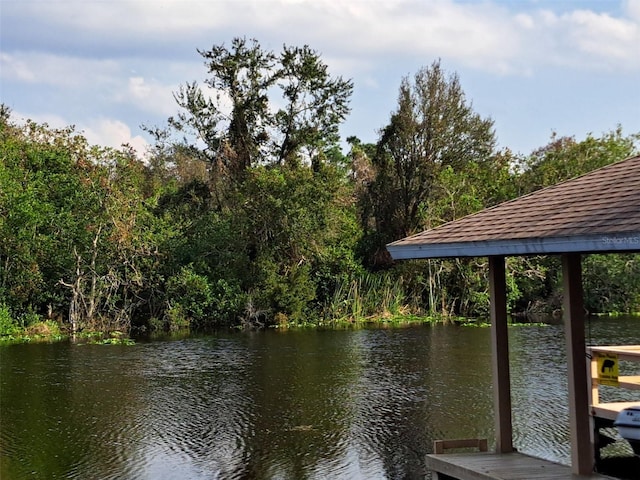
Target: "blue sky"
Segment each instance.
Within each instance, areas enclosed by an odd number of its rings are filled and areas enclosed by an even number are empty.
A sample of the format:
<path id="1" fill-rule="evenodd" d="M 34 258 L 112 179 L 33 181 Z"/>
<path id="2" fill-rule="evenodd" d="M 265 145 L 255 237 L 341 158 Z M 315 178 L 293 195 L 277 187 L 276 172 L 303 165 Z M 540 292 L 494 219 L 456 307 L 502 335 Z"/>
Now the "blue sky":
<path id="1" fill-rule="evenodd" d="M 467 98 L 480 115 L 494 119 L 499 146 L 525 155 L 547 144 L 553 132 L 582 139 L 589 133 L 598 136 L 621 125 L 625 134 L 640 133 L 640 0 L 482 0 L 0 0 L 0 97 L 13 111 L 15 120 L 28 118 L 57 127 L 75 125 L 94 144 L 117 146 L 127 141 L 142 153 L 148 140 L 139 125 L 164 125 L 166 118 L 178 111 L 172 94 L 183 82 L 203 81 L 207 73 L 196 49 L 207 49 L 239 35 L 257 39 L 263 47 L 279 51 L 282 45 L 307 45 L 320 52 L 331 73 L 354 80 L 353 111 L 341 130 L 344 137 L 354 135 L 366 142 L 375 142 L 397 104 L 397 94 L 401 79 L 440 58 L 443 69 L 458 74 Z"/>

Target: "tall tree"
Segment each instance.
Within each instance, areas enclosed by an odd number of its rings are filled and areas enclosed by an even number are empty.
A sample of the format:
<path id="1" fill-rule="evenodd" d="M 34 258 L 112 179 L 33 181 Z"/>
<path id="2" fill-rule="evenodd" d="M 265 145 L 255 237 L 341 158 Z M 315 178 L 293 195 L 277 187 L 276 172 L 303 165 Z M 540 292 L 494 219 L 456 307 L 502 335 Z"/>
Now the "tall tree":
<path id="1" fill-rule="evenodd" d="M 306 156 L 313 161 L 318 153 L 336 144 L 338 128 L 349 112 L 349 101 L 353 86 L 351 81 L 329 75 L 327 68 L 317 53 L 308 47 L 297 48 L 284 46 L 280 55 L 264 50 L 257 41 L 235 38 L 228 49 L 225 45 L 214 46 L 209 51 L 198 50 L 205 59 L 209 77 L 205 81 L 208 91 L 193 82 L 182 86 L 174 96 L 183 112 L 169 120 L 171 125 L 180 131 L 190 130 L 205 144 L 204 155 L 209 161 L 222 166 L 234 177 L 252 166 L 268 164 L 296 163 Z"/>
<path id="2" fill-rule="evenodd" d="M 301 48 L 284 46 L 280 58 L 281 69 L 276 73 L 278 85 L 286 102 L 284 107 L 278 110 L 275 116 L 275 126 L 279 134 L 274 143 L 274 155 L 278 162 L 295 162 L 303 149 L 312 162 L 318 162 L 320 152 L 325 151 L 339 141 L 338 128 L 349 112 L 348 104 L 353 88 L 352 81 L 344 81 L 341 77 L 333 78 L 329 75 L 327 65 L 322 62 L 318 54 L 307 46 Z"/>
<path id="3" fill-rule="evenodd" d="M 370 190 L 377 230 L 382 236 L 383 241 L 394 240 L 411 234 L 431 224 L 427 204 L 436 194 L 436 182 L 443 168 L 450 167 L 455 171 L 460 171 L 472 162 L 483 163 L 489 160 L 494 150 L 495 140 L 492 120 L 483 118 L 473 111 L 471 103 L 466 98 L 456 74 L 447 75 L 441 67 L 440 62 L 436 61 L 430 67 L 421 69 L 414 77 L 412 82 L 408 77 L 403 79 L 400 87 L 397 110 L 392 114 L 390 122 L 381 132 L 374 161 L 377 174 Z"/>

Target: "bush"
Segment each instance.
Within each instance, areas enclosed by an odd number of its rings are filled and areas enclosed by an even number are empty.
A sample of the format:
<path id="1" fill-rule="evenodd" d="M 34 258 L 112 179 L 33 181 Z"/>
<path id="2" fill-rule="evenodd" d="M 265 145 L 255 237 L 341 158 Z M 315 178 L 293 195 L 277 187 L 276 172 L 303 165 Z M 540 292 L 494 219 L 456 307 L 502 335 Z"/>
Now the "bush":
<path id="1" fill-rule="evenodd" d="M 261 270 L 260 274 L 262 281 L 256 292 L 258 307 L 268 311 L 268 315 L 272 320 L 278 314 L 286 315 L 288 321 L 297 322 L 302 322 L 306 320 L 306 307 L 316 298 L 315 285 L 310 276 L 310 268 L 306 265 L 296 265 L 283 269 L 279 269 L 275 262 L 264 261 L 258 266 Z"/>
<path id="2" fill-rule="evenodd" d="M 171 331 L 187 330 L 190 325 L 190 321 L 185 314 L 184 310 L 180 304 L 175 305 L 171 305 L 165 312 L 165 324 L 160 328 L 160 325 L 152 325 L 153 329 L 160 329 Z"/>
<path id="3" fill-rule="evenodd" d="M 181 267 L 180 272 L 169 279 L 167 286 L 167 296 L 170 306 L 167 312 L 172 322 L 182 323 L 184 319 L 188 320 L 190 326 L 196 327 L 202 326 L 209 315 L 211 306 L 213 302 L 213 296 L 209 282 L 206 277 L 195 272 L 192 266 Z"/>
<path id="4" fill-rule="evenodd" d="M 0 304 L 0 336 L 11 336 L 16 334 L 20 332 L 21 330 L 16 321 L 13 320 L 9 307 L 4 304 Z"/>
<path id="5" fill-rule="evenodd" d="M 224 279 L 219 279 L 215 282 L 211 282 L 208 277 L 197 273 L 192 266 L 182 267 L 179 273 L 170 278 L 167 284 L 167 291 L 168 307 L 165 314 L 170 329 L 190 327 L 198 328 L 215 327 L 230 323 L 234 319 L 238 317 L 245 303 L 245 298 L 238 286 L 230 283 Z"/>
<path id="6" fill-rule="evenodd" d="M 62 337 L 62 333 L 59 325 L 55 321 L 51 320 L 47 320 L 45 321 L 39 321 L 30 325 L 26 330 L 27 335 L 31 336 L 51 338 L 58 338 Z"/>
<path id="7" fill-rule="evenodd" d="M 220 324 L 227 323 L 231 323 L 238 318 L 246 303 L 246 296 L 241 290 L 239 286 L 231 283 L 224 279 L 219 279 L 211 287 L 213 302 L 210 308 L 210 314 L 212 318 L 216 319 L 216 323 Z"/>

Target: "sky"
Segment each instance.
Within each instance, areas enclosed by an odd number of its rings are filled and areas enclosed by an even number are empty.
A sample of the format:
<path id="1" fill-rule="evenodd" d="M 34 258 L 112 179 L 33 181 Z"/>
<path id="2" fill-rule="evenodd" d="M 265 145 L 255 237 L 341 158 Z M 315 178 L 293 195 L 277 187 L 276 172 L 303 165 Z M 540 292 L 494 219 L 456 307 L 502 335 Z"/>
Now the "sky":
<path id="1" fill-rule="evenodd" d="M 279 52 L 283 45 L 307 46 L 319 52 L 331 74 L 353 80 L 352 112 L 340 130 L 343 138 L 353 135 L 365 142 L 375 143 L 397 105 L 400 81 L 439 60 L 444 71 L 457 74 L 468 101 L 480 116 L 493 118 L 498 146 L 525 155 L 549 143 L 553 133 L 582 140 L 589 134 L 600 136 L 621 126 L 625 135 L 640 133 L 640 0 L 156 0 L 0 0 L 0 101 L 12 109 L 14 121 L 30 119 L 56 128 L 73 125 L 93 144 L 117 147 L 126 142 L 143 154 L 150 140 L 140 125 L 163 127 L 168 117 L 179 112 L 172 93 L 185 83 L 196 81 L 201 84 L 208 76 L 199 52 L 221 44 L 229 45 L 234 37 L 256 38 L 264 49 Z"/>

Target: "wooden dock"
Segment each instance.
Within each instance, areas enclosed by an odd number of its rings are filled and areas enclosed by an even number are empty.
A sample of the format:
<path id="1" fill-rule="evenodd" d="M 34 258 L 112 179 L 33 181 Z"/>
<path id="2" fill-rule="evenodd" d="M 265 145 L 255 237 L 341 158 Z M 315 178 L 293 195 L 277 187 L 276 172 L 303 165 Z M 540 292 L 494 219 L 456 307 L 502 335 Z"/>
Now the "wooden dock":
<path id="1" fill-rule="evenodd" d="M 590 400 L 591 410 L 591 416 L 613 421 L 621 410 L 640 403 L 640 398 L 634 402 L 615 402 L 601 403 L 598 390 L 600 385 L 606 385 L 611 383 L 610 379 L 601 379 L 602 373 L 605 367 L 600 367 L 598 360 L 598 355 L 609 355 L 613 359 L 611 365 L 616 364 L 616 375 L 614 381 L 614 385 L 622 389 L 633 390 L 640 390 L 640 376 L 636 375 L 627 376 L 623 375 L 617 376 L 618 368 L 617 364 L 619 361 L 640 362 L 640 345 L 619 345 L 615 346 L 594 346 L 587 349 L 588 356 L 591 358 L 589 380 L 591 384 Z"/>
<path id="2" fill-rule="evenodd" d="M 619 361 L 634 362 L 640 361 L 640 345 L 625 345 L 623 346 L 605 346 L 589 347 L 586 352 L 591 360 L 587 381 L 589 385 L 588 392 L 589 416 L 586 423 L 591 423 L 591 432 L 581 423 L 587 437 L 591 434 L 591 445 L 594 450 L 594 458 L 596 466 L 600 467 L 607 463 L 608 468 L 597 468 L 610 474 L 623 475 L 614 477 L 596 473 L 577 475 L 573 467 L 507 450 L 502 452 L 487 453 L 487 441 L 483 439 L 441 440 L 434 442 L 434 453 L 426 456 L 426 468 L 432 471 L 436 480 L 569 480 L 583 479 L 596 480 L 621 478 L 640 479 L 639 459 L 635 458 L 607 458 L 604 463 L 600 456 L 600 429 L 613 426 L 614 420 L 620 411 L 630 406 L 640 404 L 640 399 L 633 402 L 600 402 L 599 387 L 604 384 L 630 390 L 640 390 L 640 375 L 619 375 Z M 463 448 L 478 448 L 479 452 L 459 452 Z M 459 451 L 455 453 L 445 453 L 450 449 Z"/>
<path id="3" fill-rule="evenodd" d="M 476 453 L 462 453 L 430 454 L 426 456 L 426 468 L 432 471 L 436 480 L 448 480 L 452 479 L 463 480 L 574 480 L 580 479 L 599 480 L 610 480 L 614 478 L 594 473 L 586 476 L 574 475 L 570 466 L 560 464 L 515 452 L 502 454 L 480 452 Z"/>
<path id="4" fill-rule="evenodd" d="M 590 383 L 589 399 L 592 433 L 592 443 L 594 451 L 594 460 L 598 467 L 602 461 L 600 449 L 611 440 L 600 435 L 601 429 L 614 427 L 614 421 L 621 410 L 640 404 L 640 398 L 635 401 L 616 401 L 600 402 L 599 387 L 604 384 L 627 390 L 640 390 L 640 375 L 621 375 L 619 361 L 634 362 L 640 362 L 640 345 L 614 345 L 612 346 L 593 346 L 588 348 L 587 352 L 590 362 L 589 375 L 588 379 Z M 609 366 L 614 367 L 612 375 L 607 375 Z M 606 362 L 610 362 L 607 366 Z"/>

